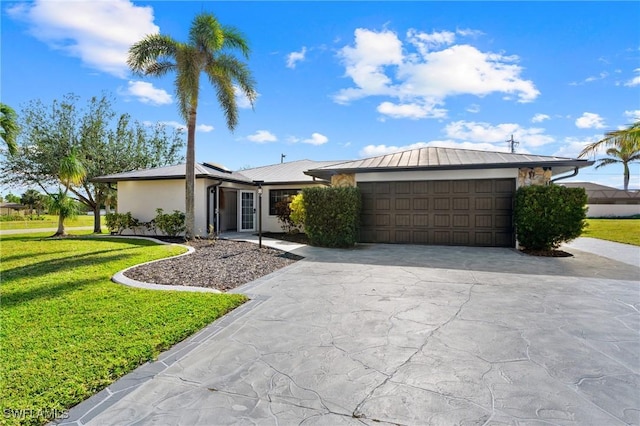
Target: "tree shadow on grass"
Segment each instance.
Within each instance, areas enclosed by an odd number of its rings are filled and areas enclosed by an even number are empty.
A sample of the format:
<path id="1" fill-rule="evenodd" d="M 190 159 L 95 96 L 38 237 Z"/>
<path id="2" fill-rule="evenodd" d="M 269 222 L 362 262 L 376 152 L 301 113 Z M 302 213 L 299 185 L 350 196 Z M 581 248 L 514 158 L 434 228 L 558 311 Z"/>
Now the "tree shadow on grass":
<path id="1" fill-rule="evenodd" d="M 97 256 L 106 253 L 120 252 L 137 249 L 134 247 L 126 247 L 123 248 L 95 251 L 78 255 L 72 255 L 33 263 L 26 266 L 20 266 L 3 271 L 3 281 L 5 282 L 11 279 L 27 276 L 30 278 L 36 278 L 48 274 L 88 266 L 99 264 L 122 259 L 129 256 L 126 252 L 120 255 L 102 256 Z"/>
<path id="2" fill-rule="evenodd" d="M 96 284 L 104 279 L 100 277 L 78 279 L 71 282 L 61 282 L 57 284 L 51 285 L 38 286 L 34 288 L 27 288 L 5 294 L 3 294 L 2 301 L 3 309 L 7 311 L 14 307 L 25 303 L 29 303 L 38 299 L 53 299 L 61 296 L 65 294 L 80 290 L 89 285 Z"/>

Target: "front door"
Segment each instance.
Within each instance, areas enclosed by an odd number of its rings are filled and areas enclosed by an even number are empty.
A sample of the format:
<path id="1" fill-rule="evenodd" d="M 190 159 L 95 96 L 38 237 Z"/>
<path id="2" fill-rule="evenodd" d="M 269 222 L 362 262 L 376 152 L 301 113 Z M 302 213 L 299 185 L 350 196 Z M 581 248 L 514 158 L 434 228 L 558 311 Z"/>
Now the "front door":
<path id="1" fill-rule="evenodd" d="M 239 191 L 240 196 L 238 198 L 238 202 L 239 206 L 238 210 L 239 214 L 239 231 L 255 231 L 256 214 L 255 201 L 255 191 Z"/>

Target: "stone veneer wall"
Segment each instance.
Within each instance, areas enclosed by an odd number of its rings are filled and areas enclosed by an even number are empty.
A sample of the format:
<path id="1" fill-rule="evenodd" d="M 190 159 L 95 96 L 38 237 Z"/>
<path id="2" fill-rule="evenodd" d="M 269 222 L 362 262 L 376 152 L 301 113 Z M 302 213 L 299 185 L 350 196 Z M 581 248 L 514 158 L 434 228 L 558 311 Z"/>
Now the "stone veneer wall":
<path id="1" fill-rule="evenodd" d="M 355 187 L 356 185 L 355 174 L 339 174 L 331 176 L 331 186 L 338 187 Z"/>
<path id="2" fill-rule="evenodd" d="M 552 175 L 552 170 L 549 168 L 536 167 L 534 168 L 520 168 L 518 174 L 518 187 L 524 186 L 539 185 L 548 185 L 551 179 Z"/>

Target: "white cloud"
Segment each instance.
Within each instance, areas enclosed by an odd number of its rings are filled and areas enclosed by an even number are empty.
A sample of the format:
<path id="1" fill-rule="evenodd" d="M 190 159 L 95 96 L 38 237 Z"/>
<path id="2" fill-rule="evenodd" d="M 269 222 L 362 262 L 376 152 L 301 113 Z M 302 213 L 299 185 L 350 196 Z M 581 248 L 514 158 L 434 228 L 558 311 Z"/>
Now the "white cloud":
<path id="1" fill-rule="evenodd" d="M 414 29 L 410 29 L 407 33 L 407 40 L 416 47 L 423 57 L 430 51 L 444 46 L 448 46 L 454 43 L 455 39 L 455 33 L 448 31 L 444 31 L 428 33 L 420 32 Z"/>
<path id="2" fill-rule="evenodd" d="M 595 113 L 585 112 L 582 116 L 576 119 L 575 124 L 578 128 L 586 129 L 593 128 L 597 128 L 597 129 L 605 127 L 603 118 Z"/>
<path id="3" fill-rule="evenodd" d="M 536 123 L 545 121 L 550 119 L 550 116 L 546 114 L 538 113 L 534 115 L 534 116 L 531 120 L 531 122 Z"/>
<path id="4" fill-rule="evenodd" d="M 445 132 L 448 137 L 455 139 L 473 142 L 496 144 L 499 146 L 507 146 L 506 141 L 513 135 L 515 140 L 519 142 L 523 150 L 527 147 L 537 147 L 554 142 L 554 138 L 544 133 L 546 129 L 538 128 L 524 128 L 515 123 L 503 123 L 494 126 L 488 123 L 480 122 L 457 121 L 449 123 L 445 128 Z"/>
<path id="5" fill-rule="evenodd" d="M 234 85 L 233 87 L 235 95 L 236 102 L 237 108 L 248 109 L 254 108 L 250 100 L 238 86 Z M 260 94 L 256 92 L 256 98 L 253 103 L 255 104 Z"/>
<path id="6" fill-rule="evenodd" d="M 446 117 L 447 110 L 438 108 L 436 108 L 434 104 L 420 104 L 416 103 L 400 104 L 395 104 L 387 101 L 381 103 L 377 108 L 378 112 L 386 116 L 393 118 L 407 118 L 411 119 L 434 118 L 442 118 Z"/>
<path id="7" fill-rule="evenodd" d="M 509 148 L 505 144 L 501 145 L 496 145 L 489 143 L 459 142 L 451 140 L 435 140 L 437 141 L 423 142 L 419 142 L 402 146 L 386 145 L 368 145 L 359 151 L 359 155 L 362 157 L 371 157 L 380 156 L 392 153 L 427 147 L 435 147 L 450 148 L 499 152 L 509 152 Z"/>
<path id="8" fill-rule="evenodd" d="M 561 147 L 551 155 L 555 156 L 573 158 L 577 158 L 579 154 L 585 147 L 588 144 L 599 141 L 602 137 L 602 135 L 596 135 L 586 138 L 568 137 L 563 140 Z"/>
<path id="9" fill-rule="evenodd" d="M 210 132 L 214 130 L 214 126 L 203 124 L 201 124 L 196 126 L 196 130 L 201 132 L 206 133 Z"/>
<path id="10" fill-rule="evenodd" d="M 640 121 L 640 110 L 633 110 L 629 111 L 625 111 L 624 113 L 624 116 L 634 122 L 639 121 Z"/>
<path id="11" fill-rule="evenodd" d="M 626 86 L 632 87 L 640 85 L 640 75 L 638 75 L 623 84 Z M 636 73 L 640 74 L 640 68 L 637 68 L 633 71 Z"/>
<path id="12" fill-rule="evenodd" d="M 154 24 L 153 10 L 151 6 L 138 6 L 127 0 L 91 1 L 61 1 L 38 0 L 28 3 L 20 3 L 7 9 L 9 16 L 28 23 L 30 33 L 53 49 L 61 50 L 70 56 L 79 58 L 86 66 L 123 78 L 127 75 L 128 70 L 126 60 L 129 47 L 147 35 L 159 32 L 159 27 Z"/>
<path id="13" fill-rule="evenodd" d="M 322 145 L 328 142 L 329 139 L 325 136 L 319 133 L 312 133 L 311 138 L 306 139 L 302 140 L 302 144 L 303 143 L 314 145 Z"/>
<path id="14" fill-rule="evenodd" d="M 155 88 L 152 83 L 141 81 L 129 81 L 127 89 L 123 94 L 135 97 L 139 101 L 146 104 L 155 105 L 163 105 L 172 103 L 172 99 L 171 95 L 162 89 Z"/>
<path id="15" fill-rule="evenodd" d="M 338 53 L 345 67 L 345 75 L 353 80 L 354 86 L 340 90 L 333 97 L 335 102 L 343 104 L 369 96 L 386 96 L 399 101 L 399 105 L 442 105 L 447 97 L 463 94 L 475 95 L 481 97 L 494 93 L 502 93 L 514 98 L 519 102 L 531 102 L 540 94 L 532 81 L 520 78 L 523 68 L 517 64 L 518 56 L 499 53 L 483 52 L 468 44 L 455 44 L 455 33 L 446 31 L 427 33 L 410 30 L 407 34 L 408 43 L 403 43 L 394 32 L 388 30 L 376 31 L 360 28 L 355 31 L 354 44 L 343 47 Z M 413 114 L 392 114 L 397 118 L 431 118 L 442 116 L 438 114 Z"/>
<path id="16" fill-rule="evenodd" d="M 296 67 L 297 62 L 304 61 L 307 50 L 303 45 L 301 52 L 292 52 L 287 55 L 287 67 L 293 69 Z"/>
<path id="17" fill-rule="evenodd" d="M 467 112 L 474 113 L 478 113 L 482 110 L 481 109 L 480 105 L 476 104 L 470 104 L 466 109 Z"/>
<path id="18" fill-rule="evenodd" d="M 187 129 L 186 125 L 182 123 L 175 121 L 160 121 L 159 123 L 168 127 L 172 127 L 178 130 L 186 131 Z"/>
<path id="19" fill-rule="evenodd" d="M 260 143 L 276 142 L 278 139 L 274 134 L 267 130 L 257 130 L 254 134 L 247 136 L 247 139 L 253 142 Z"/>

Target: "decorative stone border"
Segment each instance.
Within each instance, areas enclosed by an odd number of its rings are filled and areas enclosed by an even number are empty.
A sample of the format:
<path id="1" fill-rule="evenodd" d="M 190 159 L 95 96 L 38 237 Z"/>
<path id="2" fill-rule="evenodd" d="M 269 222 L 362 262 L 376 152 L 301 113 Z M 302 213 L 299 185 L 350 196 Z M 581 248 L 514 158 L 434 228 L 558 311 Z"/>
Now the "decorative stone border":
<path id="1" fill-rule="evenodd" d="M 174 256 L 151 261 L 132 266 L 118 272 L 112 276 L 111 280 L 116 283 L 132 287 L 153 290 L 178 291 L 212 293 L 222 293 L 219 290 L 211 288 L 173 285 L 165 285 L 143 282 L 126 277 L 124 273 L 133 268 L 157 262 L 189 255 L 196 251 L 194 248 L 183 244 L 170 243 L 150 237 L 134 236 L 122 236 L 105 235 L 97 238 L 141 239 L 152 241 L 159 244 L 179 246 L 187 249 L 187 252 Z"/>

